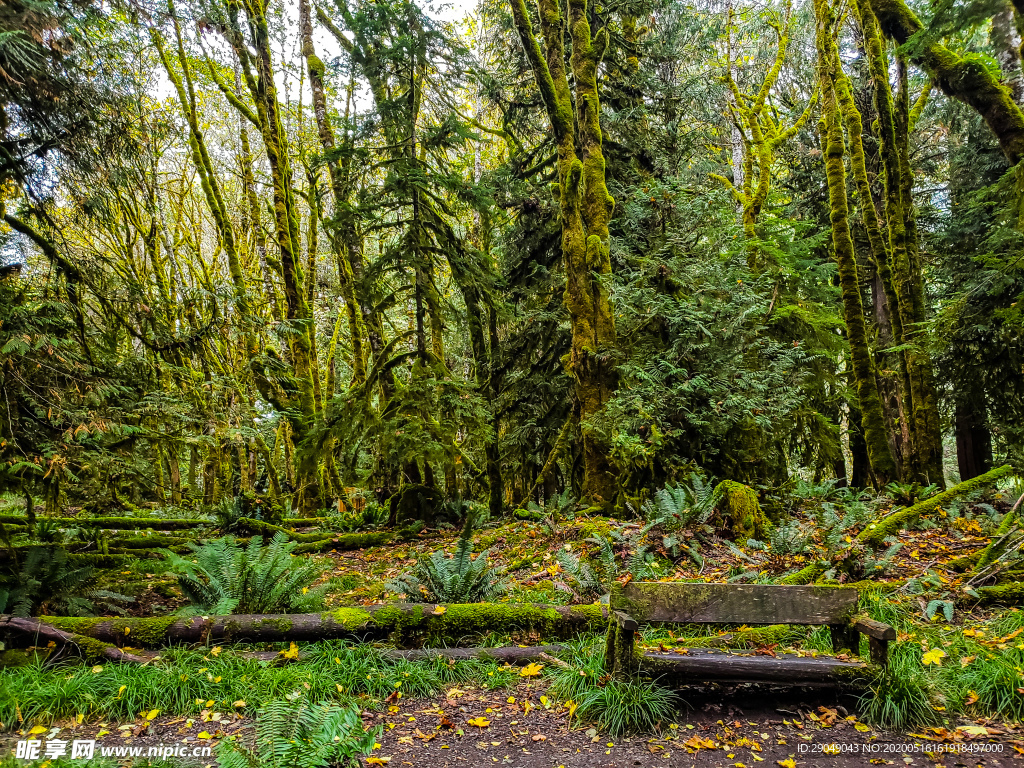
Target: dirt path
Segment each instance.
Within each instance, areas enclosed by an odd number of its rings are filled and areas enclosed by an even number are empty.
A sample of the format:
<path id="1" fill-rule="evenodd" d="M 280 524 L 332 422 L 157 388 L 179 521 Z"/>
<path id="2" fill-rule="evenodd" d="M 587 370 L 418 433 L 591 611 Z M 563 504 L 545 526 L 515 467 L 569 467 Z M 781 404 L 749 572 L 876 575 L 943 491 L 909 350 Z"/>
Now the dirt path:
<path id="1" fill-rule="evenodd" d="M 894 734 L 870 728 L 848 713 L 852 702 L 832 694 L 736 690 L 687 694 L 677 721 L 648 736 L 614 738 L 571 720 L 569 708 L 548 698 L 544 682 L 524 680 L 515 690 L 489 690 L 476 686 L 451 687 L 442 698 L 397 699 L 380 712 L 364 711 L 364 724 L 383 728 L 378 747 L 362 765 L 423 768 L 477 768 L 496 765 L 518 768 L 659 768 L 663 766 L 703 768 L 847 768 L 874 765 L 959 768 L 1024 766 L 1024 729 L 1004 724 L 964 722 L 951 730 L 926 729 L 910 734 Z M 107 755 L 119 762 L 146 757 L 150 747 L 174 745 L 180 750 L 172 756 L 185 765 L 207 766 L 217 763 L 212 756 L 191 756 L 229 735 L 250 738 L 256 719 L 206 710 L 192 718 L 141 715 L 134 723 L 59 723 L 43 732 L 2 734 L 0 745 L 13 756 L 17 740 L 36 739 L 45 745 L 50 740 L 96 740 L 96 758 L 105 747 Z"/>
<path id="2" fill-rule="evenodd" d="M 749 703 L 746 709 L 712 694 L 687 697 L 690 708 L 681 712 L 679 721 L 650 736 L 613 739 L 590 728 L 570 722 L 568 709 L 545 698 L 542 686 L 521 685 L 516 691 L 451 690 L 447 699 L 399 701 L 388 710 L 367 719 L 385 726 L 380 749 L 373 754 L 392 768 L 407 766 L 422 768 L 499 765 L 520 768 L 605 768 L 684 766 L 734 768 L 814 766 L 824 768 L 870 765 L 973 767 L 1024 765 L 1020 750 L 1024 748 L 1015 729 L 990 725 L 984 731 L 925 731 L 916 736 L 879 732 L 855 720 L 834 696 L 772 699 L 766 694 L 744 697 Z"/>

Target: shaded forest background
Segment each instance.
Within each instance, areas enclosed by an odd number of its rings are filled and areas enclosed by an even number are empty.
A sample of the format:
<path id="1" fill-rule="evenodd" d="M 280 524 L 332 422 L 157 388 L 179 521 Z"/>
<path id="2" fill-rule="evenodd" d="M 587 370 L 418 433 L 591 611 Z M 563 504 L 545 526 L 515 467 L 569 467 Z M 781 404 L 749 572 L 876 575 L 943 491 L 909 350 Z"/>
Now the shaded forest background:
<path id="1" fill-rule="evenodd" d="M 613 0 L 603 4 L 482 0 L 462 22 L 407 2 L 204 0 L 108 4 L 61 0 L 13 0 L 0 8 L 0 488 L 56 512 L 73 506 L 97 512 L 151 504 L 197 507 L 240 496 L 248 518 L 273 505 L 306 514 L 364 497 L 391 502 L 391 518 L 430 518 L 474 499 L 493 514 L 566 495 L 621 514 L 693 471 L 753 485 L 767 498 L 802 479 L 865 486 L 944 486 L 1008 461 L 1020 469 L 1024 442 L 1024 270 L 1021 229 L 1024 141 L 1021 10 L 1002 0 L 962 4 L 867 0 L 851 3 Z"/>

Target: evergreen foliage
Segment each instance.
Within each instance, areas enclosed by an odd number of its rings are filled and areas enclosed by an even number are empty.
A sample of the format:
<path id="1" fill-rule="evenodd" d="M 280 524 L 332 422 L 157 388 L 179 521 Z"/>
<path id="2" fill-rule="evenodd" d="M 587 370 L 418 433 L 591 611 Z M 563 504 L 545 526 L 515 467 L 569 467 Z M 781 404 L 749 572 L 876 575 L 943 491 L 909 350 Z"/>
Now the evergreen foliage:
<path id="1" fill-rule="evenodd" d="M 330 766 L 355 766 L 360 764 L 360 758 L 370 753 L 381 730 L 381 725 L 364 731 L 359 708 L 354 706 L 341 707 L 330 703 L 311 703 L 303 697 L 294 699 L 286 698 L 268 702 L 258 713 L 258 723 L 255 743 L 251 748 L 234 739 L 226 738 L 217 743 L 216 752 L 219 763 L 226 768 L 258 768 L 265 765 L 274 768 L 326 768 Z"/>
<path id="2" fill-rule="evenodd" d="M 265 546 L 262 537 L 254 536 L 245 547 L 229 535 L 200 545 L 191 544 L 192 553 L 184 557 L 165 551 L 171 570 L 175 572 L 178 585 L 190 604 L 182 611 L 187 615 L 200 615 L 298 613 L 314 611 L 322 606 L 325 587 L 310 587 L 320 574 L 320 566 L 309 560 L 295 557 L 291 554 L 298 544 L 279 531 Z"/>
<path id="3" fill-rule="evenodd" d="M 22 617 L 50 614 L 64 616 L 93 616 L 99 611 L 125 614 L 124 604 L 133 601 L 131 597 L 109 590 L 97 588 L 96 583 L 99 573 L 90 566 L 75 566 L 70 560 L 65 550 L 55 545 L 30 547 L 19 567 L 15 566 L 0 581 L 0 612 Z"/>
<path id="4" fill-rule="evenodd" d="M 388 590 L 405 593 L 407 599 L 413 602 L 459 603 L 485 602 L 497 598 L 508 589 L 508 581 L 502 569 L 491 566 L 488 562 L 489 550 L 482 551 L 474 559 L 472 537 L 475 516 L 470 515 L 466 519 L 453 556 L 449 559 L 443 551 L 437 551 L 426 557 L 419 558 L 414 568 L 387 584 Z"/>

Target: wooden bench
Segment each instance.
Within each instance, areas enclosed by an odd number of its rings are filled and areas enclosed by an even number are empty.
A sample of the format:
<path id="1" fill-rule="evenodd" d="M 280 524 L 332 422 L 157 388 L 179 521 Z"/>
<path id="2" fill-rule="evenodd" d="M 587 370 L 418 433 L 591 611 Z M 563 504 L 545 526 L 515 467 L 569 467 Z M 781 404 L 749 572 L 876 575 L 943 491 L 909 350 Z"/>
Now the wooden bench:
<path id="1" fill-rule="evenodd" d="M 854 588 L 822 586 L 793 586 L 659 582 L 633 582 L 613 585 L 610 598 L 610 619 L 606 650 L 606 670 L 618 678 L 631 677 L 641 672 L 703 682 L 785 682 L 804 685 L 847 685 L 887 665 L 888 643 L 897 637 L 893 627 L 857 615 L 859 592 Z M 641 653 L 635 646 L 635 633 L 641 623 L 743 624 L 748 625 L 829 625 L 834 652 L 859 649 L 859 634 L 868 636 L 871 664 L 825 657 L 811 657 L 794 654 L 738 654 L 702 648 L 684 649 L 674 653 Z"/>

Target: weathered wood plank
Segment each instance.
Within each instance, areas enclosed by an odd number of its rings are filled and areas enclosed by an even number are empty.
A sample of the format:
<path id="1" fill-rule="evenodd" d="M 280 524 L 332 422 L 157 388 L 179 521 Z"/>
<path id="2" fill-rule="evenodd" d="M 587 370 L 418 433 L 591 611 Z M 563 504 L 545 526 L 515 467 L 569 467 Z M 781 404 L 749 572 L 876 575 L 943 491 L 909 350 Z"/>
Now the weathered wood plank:
<path id="1" fill-rule="evenodd" d="M 852 626 L 857 631 L 870 637 L 888 641 L 895 640 L 897 636 L 896 630 L 892 627 L 886 624 L 865 618 L 859 618 L 854 621 Z"/>
<path id="2" fill-rule="evenodd" d="M 842 587 L 720 584 L 670 582 L 632 582 L 625 585 L 615 583 L 612 588 L 610 607 L 627 613 L 640 622 L 734 623 L 747 624 L 847 624 L 855 614 L 859 597 L 859 590 Z"/>
<path id="3" fill-rule="evenodd" d="M 634 631 L 638 629 L 638 622 L 627 614 L 621 611 L 614 611 L 613 614 L 619 626 L 628 631 Z"/>
<path id="4" fill-rule="evenodd" d="M 814 658 L 780 654 L 776 657 L 760 655 L 743 655 L 703 649 L 691 649 L 687 654 L 661 653 L 644 653 L 640 670 L 649 674 L 670 676 L 681 681 L 706 682 L 759 682 L 848 687 L 855 687 L 870 679 L 871 671 L 864 663 L 846 662 L 830 658 Z"/>

